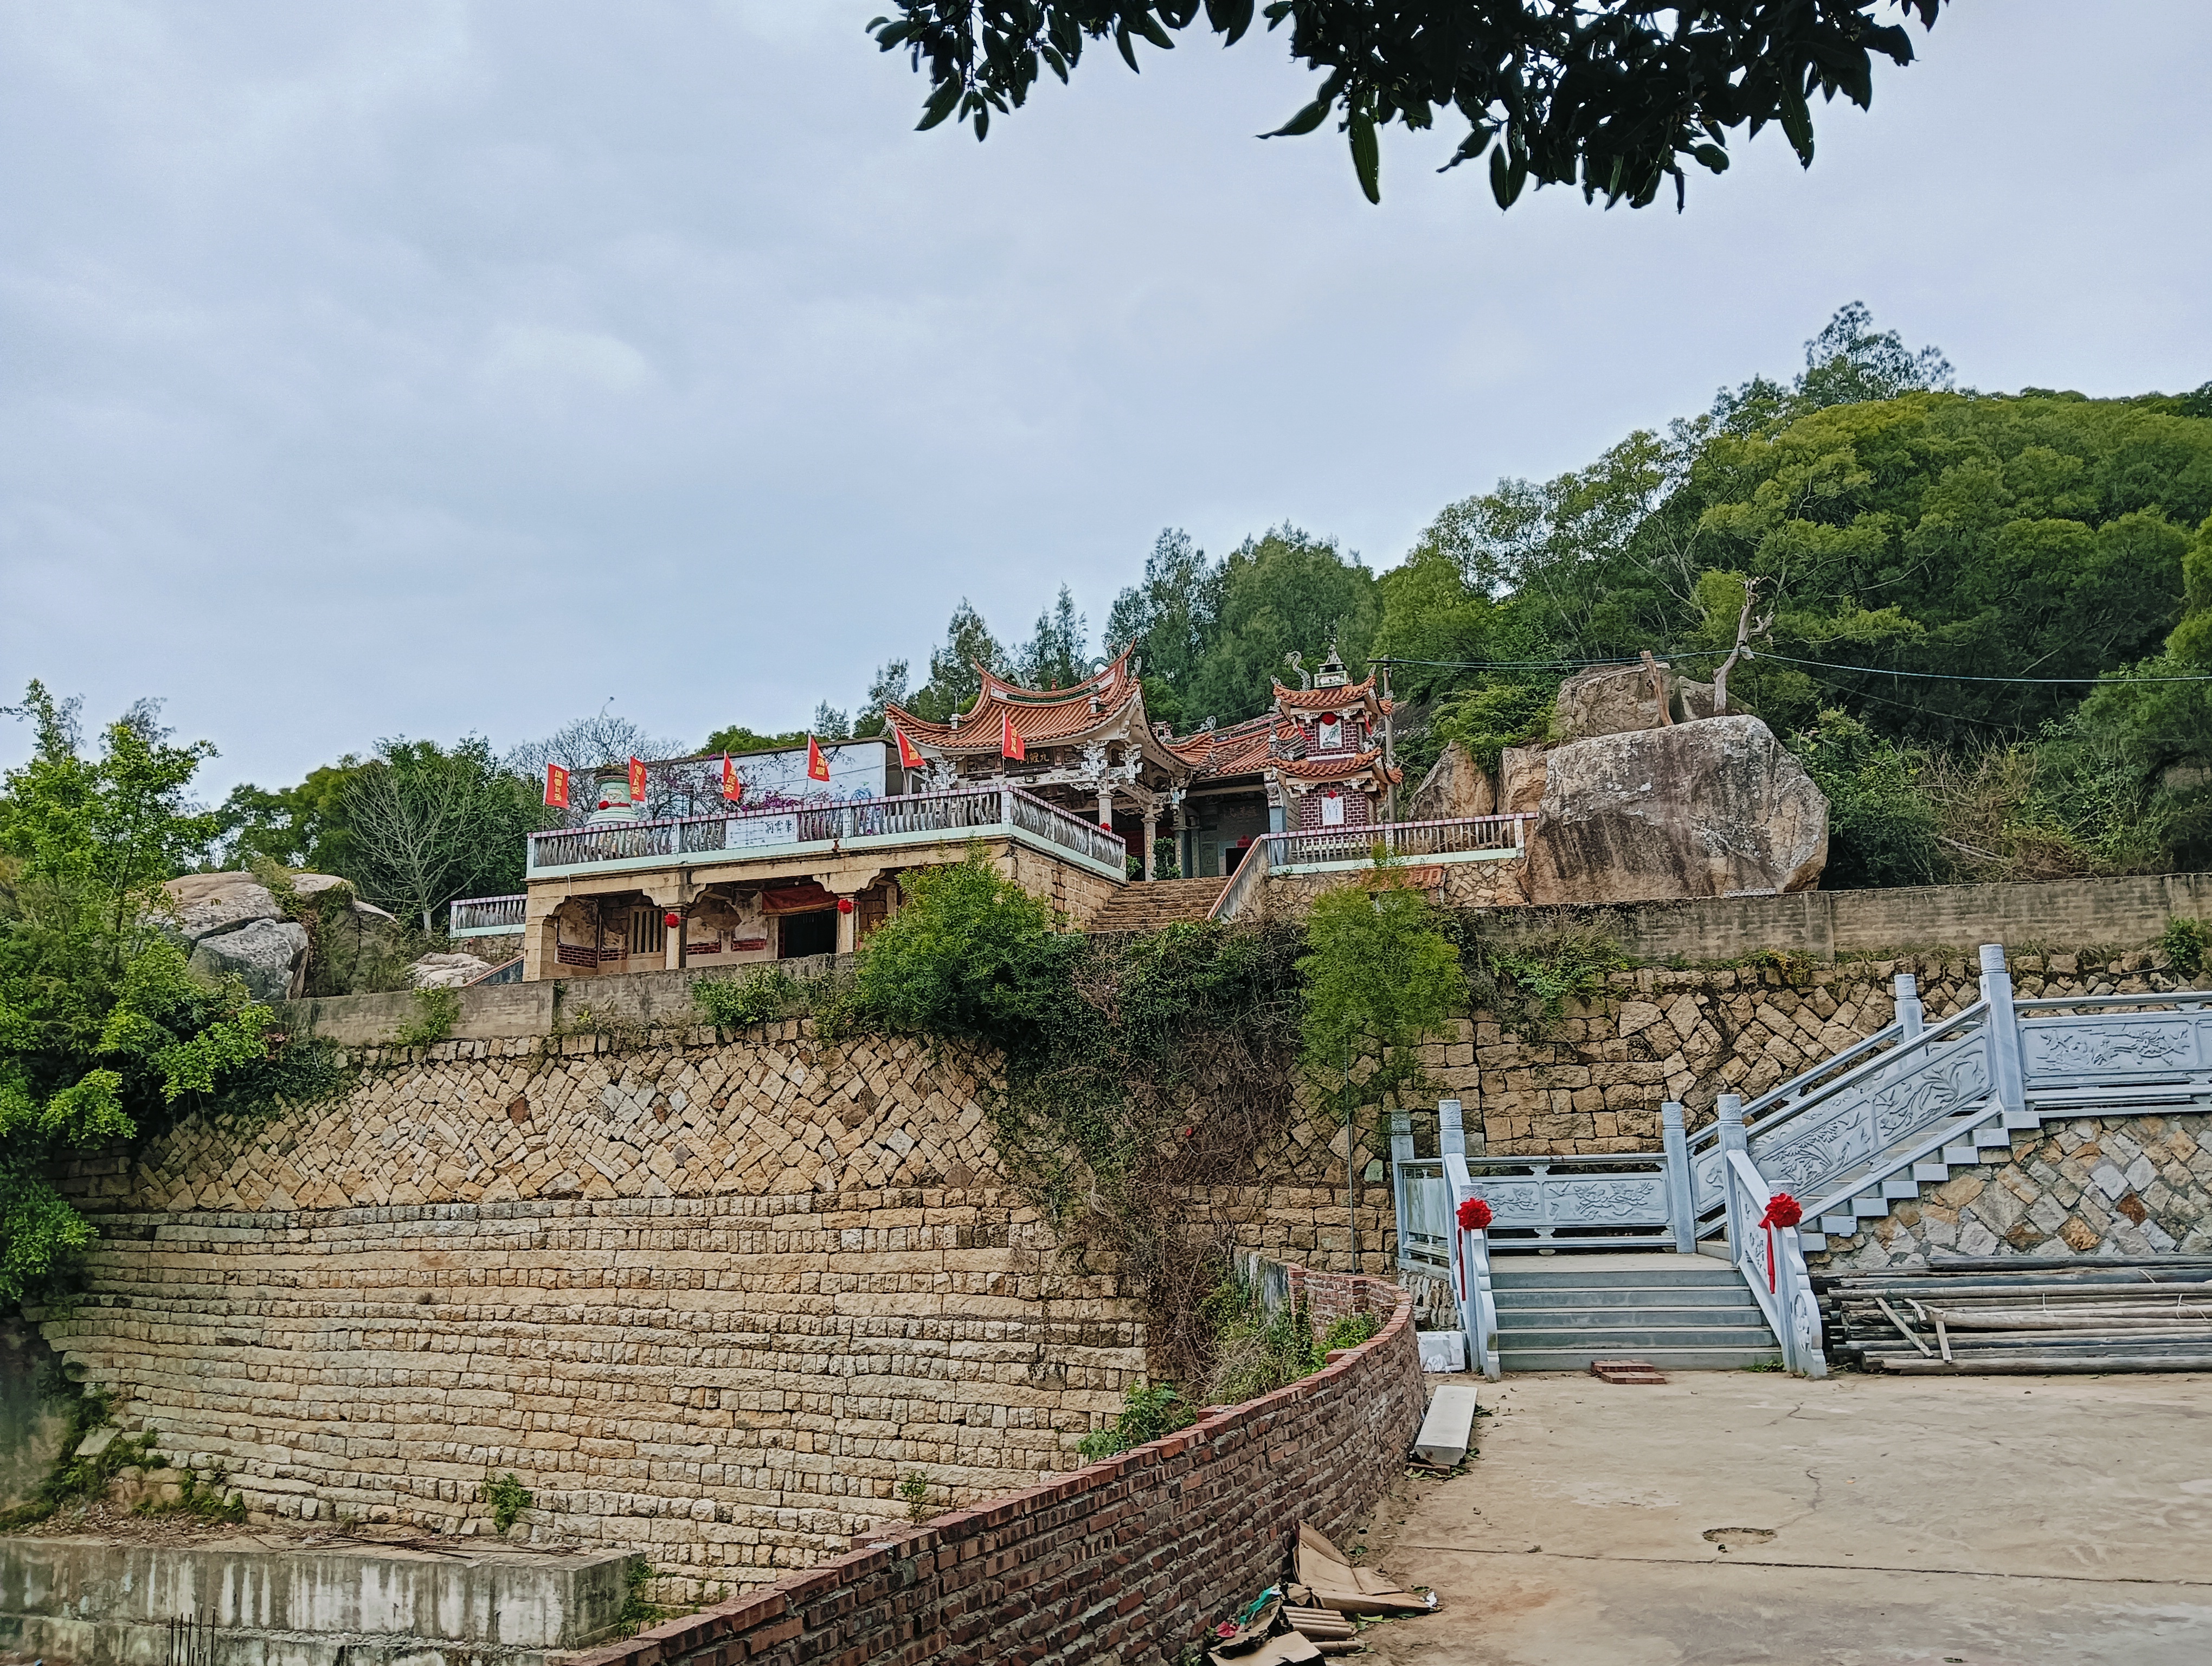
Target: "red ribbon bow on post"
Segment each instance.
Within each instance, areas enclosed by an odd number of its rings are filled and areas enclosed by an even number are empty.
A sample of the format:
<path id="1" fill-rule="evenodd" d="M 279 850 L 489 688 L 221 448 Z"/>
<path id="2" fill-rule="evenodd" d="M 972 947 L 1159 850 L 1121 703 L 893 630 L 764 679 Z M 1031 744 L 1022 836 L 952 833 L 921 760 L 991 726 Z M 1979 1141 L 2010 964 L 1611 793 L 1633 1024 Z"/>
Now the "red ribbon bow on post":
<path id="1" fill-rule="evenodd" d="M 1765 1230 L 1768 1267 L 1771 1294 L 1778 1289 L 1777 1266 L 1773 1233 L 1776 1227 L 1791 1228 L 1797 1226 L 1802 1219 L 1802 1207 L 1788 1192 L 1776 1192 L 1771 1195 L 1759 1224 Z"/>
<path id="2" fill-rule="evenodd" d="M 1457 1222 L 1462 1232 L 1485 1231 L 1493 1219 L 1492 1209 L 1486 1201 L 1479 1197 L 1470 1197 L 1460 1202 L 1456 1213 Z M 1459 1264 L 1460 1296 L 1462 1301 L 1466 1298 L 1464 1256 L 1455 1257 Z"/>

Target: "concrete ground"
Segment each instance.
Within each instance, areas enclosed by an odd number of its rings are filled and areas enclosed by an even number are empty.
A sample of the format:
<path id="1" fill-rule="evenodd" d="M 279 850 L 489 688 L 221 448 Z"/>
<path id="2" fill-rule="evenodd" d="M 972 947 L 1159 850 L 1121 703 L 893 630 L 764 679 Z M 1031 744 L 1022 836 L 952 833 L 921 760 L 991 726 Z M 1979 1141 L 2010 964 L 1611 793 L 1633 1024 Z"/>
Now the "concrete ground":
<path id="1" fill-rule="evenodd" d="M 1383 1666 L 1672 1666 L 1681 1663 L 2212 1663 L 2212 1376 L 1899 1378 L 1847 1374 L 1818 1383 L 1757 1372 L 1681 1372 L 1663 1387 L 1611 1386 L 1588 1376 L 1529 1375 L 1482 1386 L 1478 1454 L 1464 1474 L 1444 1482 L 1409 1481 L 1362 1538 L 1370 1564 L 1440 1594 L 1438 1614 L 1373 1627 L 1365 1638 Z"/>

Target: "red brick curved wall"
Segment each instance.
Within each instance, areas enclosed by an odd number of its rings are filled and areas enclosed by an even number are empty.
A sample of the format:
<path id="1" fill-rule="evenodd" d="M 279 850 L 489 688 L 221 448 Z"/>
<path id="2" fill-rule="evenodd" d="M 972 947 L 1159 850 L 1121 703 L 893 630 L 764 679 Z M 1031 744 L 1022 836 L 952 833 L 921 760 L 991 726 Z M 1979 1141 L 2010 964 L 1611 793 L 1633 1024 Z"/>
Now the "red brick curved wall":
<path id="1" fill-rule="evenodd" d="M 1208 1626 L 1282 1576 L 1299 1521 L 1344 1535 L 1387 1490 L 1418 1430 L 1425 1400 L 1410 1297 L 1380 1278 L 1303 1274 L 1302 1285 L 1315 1310 L 1388 1311 L 1389 1319 L 1376 1337 L 1316 1375 L 1261 1398 L 1218 1412 L 1185 1431 L 1045 1484 L 946 1514 L 890 1543 L 862 1548 L 743 1597 L 575 1658 L 574 1666 L 855 1666 L 880 1662 L 902 1666 L 1042 1666 L 1116 1656 L 1127 1661 L 1170 1661 Z"/>

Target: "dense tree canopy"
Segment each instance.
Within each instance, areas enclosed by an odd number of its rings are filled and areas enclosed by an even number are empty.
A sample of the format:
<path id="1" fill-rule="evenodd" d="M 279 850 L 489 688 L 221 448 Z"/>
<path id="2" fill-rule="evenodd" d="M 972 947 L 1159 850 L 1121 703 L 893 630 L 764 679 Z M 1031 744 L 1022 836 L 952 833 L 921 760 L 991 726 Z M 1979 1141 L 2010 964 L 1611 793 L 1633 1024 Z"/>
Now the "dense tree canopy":
<path id="1" fill-rule="evenodd" d="M 1019 107 L 1046 70 L 1066 82 L 1088 44 L 1110 39 L 1132 70 L 1139 67 L 1138 44 L 1171 50 L 1176 33 L 1199 24 L 1232 45 L 1261 20 L 1271 32 L 1288 24 L 1291 56 L 1324 76 L 1313 100 L 1269 137 L 1309 134 L 1333 119 L 1347 138 L 1357 179 L 1370 201 L 1379 201 L 1379 131 L 1395 124 L 1420 131 L 1455 117 L 1468 125 L 1449 167 L 1484 159 L 1498 204 L 1510 208 L 1530 182 L 1580 187 L 1587 200 L 1649 204 L 1671 179 L 1679 206 L 1689 165 L 1724 172 L 1730 135 L 1779 125 L 1804 166 L 1814 159 L 1813 96 L 1870 106 L 1876 58 L 1905 66 L 1915 56 L 1904 18 L 1932 28 L 1942 0 L 1716 0 L 1666 8 L 1632 0 L 1419 0 L 1411 4 L 1358 0 L 897 0 L 896 11 L 868 26 L 883 51 L 905 50 L 929 82 L 921 127 L 957 119 L 984 137 L 993 115 Z"/>

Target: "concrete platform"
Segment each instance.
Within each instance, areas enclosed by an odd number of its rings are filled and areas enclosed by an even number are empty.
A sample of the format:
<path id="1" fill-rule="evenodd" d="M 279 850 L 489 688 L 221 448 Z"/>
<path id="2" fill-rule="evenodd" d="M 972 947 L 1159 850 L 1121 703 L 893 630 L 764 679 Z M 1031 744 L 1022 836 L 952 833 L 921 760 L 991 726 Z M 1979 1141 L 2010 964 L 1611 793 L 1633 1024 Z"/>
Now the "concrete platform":
<path id="1" fill-rule="evenodd" d="M 189 1619 L 204 1628 L 191 1652 L 209 1666 L 533 1666 L 613 1635 L 627 1592 L 625 1554 L 613 1550 L 550 1554 L 498 1544 L 284 1543 L 241 1531 L 234 1540 L 167 1546 L 91 1537 L 0 1536 L 0 1646 L 86 1666 L 170 1666 L 171 1621 Z"/>
<path id="2" fill-rule="evenodd" d="M 1717 1372 L 1679 1377 L 1664 1387 L 1610 1386 L 1587 1377 L 1516 1376 L 1485 1392 L 1479 1457 L 1464 1477 L 1408 1486 L 1370 1530 L 1370 1563 L 1440 1593 L 1441 1614 L 1366 1633 L 1383 1666 L 1672 1666 L 1680 1663 L 1963 1662 L 1973 1666 L 2057 1662 L 2197 1666 L 2212 1657 L 2212 1376 L 1898 1379 L 1846 1375 L 1813 1383 L 1773 1374 Z"/>

